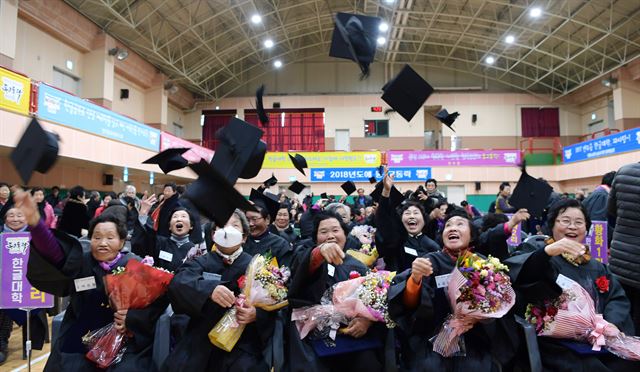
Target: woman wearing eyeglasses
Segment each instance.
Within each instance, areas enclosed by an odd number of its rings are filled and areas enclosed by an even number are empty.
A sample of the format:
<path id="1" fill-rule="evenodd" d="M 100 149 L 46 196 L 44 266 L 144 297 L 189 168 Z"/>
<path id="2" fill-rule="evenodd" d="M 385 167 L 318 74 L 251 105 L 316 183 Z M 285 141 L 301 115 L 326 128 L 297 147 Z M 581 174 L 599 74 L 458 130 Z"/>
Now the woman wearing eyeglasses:
<path id="1" fill-rule="evenodd" d="M 579 201 L 572 199 L 564 199 L 552 206 L 548 216 L 547 226 L 551 234 L 542 247 L 535 247 L 525 242 L 519 251 L 529 252 L 511 258 L 505 262 L 510 266 L 510 272 L 518 297 L 516 307 L 517 313 L 524 314 L 527 304 L 539 305 L 547 301 L 553 302 L 563 292 L 560 286 L 567 278 L 581 285 L 594 301 L 596 313 L 603 315 L 604 319 L 614 325 L 625 334 L 632 335 L 634 330 L 629 311 L 629 302 L 619 282 L 611 273 L 608 266 L 590 257 L 590 247 L 583 245 L 591 222 L 584 208 Z M 636 364 L 626 361 L 608 353 L 590 353 L 591 345 L 581 345 L 575 341 L 563 340 L 546 337 L 538 337 L 541 359 L 545 369 L 556 371 L 621 371 L 630 367 L 638 368 Z"/>

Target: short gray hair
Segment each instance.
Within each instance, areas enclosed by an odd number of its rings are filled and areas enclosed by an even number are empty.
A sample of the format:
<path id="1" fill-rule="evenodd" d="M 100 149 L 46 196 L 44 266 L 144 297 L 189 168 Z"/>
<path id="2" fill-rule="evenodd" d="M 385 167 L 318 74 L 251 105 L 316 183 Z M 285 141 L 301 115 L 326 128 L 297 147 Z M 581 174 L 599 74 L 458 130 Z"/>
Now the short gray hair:
<path id="1" fill-rule="evenodd" d="M 338 208 L 339 209 L 343 209 L 351 215 L 351 208 L 346 205 L 342 203 L 338 202 L 334 202 L 329 204 L 325 207 L 325 210 L 331 213 L 337 213 Z"/>

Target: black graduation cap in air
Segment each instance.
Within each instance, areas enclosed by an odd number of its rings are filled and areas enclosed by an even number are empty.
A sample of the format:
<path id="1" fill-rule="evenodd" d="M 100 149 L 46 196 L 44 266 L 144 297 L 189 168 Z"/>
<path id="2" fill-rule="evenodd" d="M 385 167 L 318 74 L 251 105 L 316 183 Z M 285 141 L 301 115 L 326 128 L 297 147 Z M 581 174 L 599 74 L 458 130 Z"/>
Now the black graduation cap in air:
<path id="1" fill-rule="evenodd" d="M 279 201 L 252 188 L 249 199 L 257 206 L 262 209 L 266 209 L 272 223 L 275 219 L 280 205 Z"/>
<path id="2" fill-rule="evenodd" d="M 275 186 L 278 182 L 278 180 L 272 172 L 272 176 L 263 183 L 266 187 L 268 187 Z"/>
<path id="3" fill-rule="evenodd" d="M 326 192 L 322 192 L 324 193 L 320 193 L 322 194 L 320 195 L 322 199 L 328 199 L 328 194 Z"/>
<path id="4" fill-rule="evenodd" d="M 302 174 L 306 176 L 304 169 L 308 167 L 306 159 L 301 155 L 299 154 L 295 154 L 297 155 L 293 156 L 289 154 L 290 159 L 295 168 L 301 172 Z"/>
<path id="5" fill-rule="evenodd" d="M 356 191 L 356 186 L 354 182 L 350 181 L 345 181 L 341 186 L 341 187 L 345 192 L 347 196 L 351 194 Z"/>
<path id="6" fill-rule="evenodd" d="M 297 181 L 294 181 L 289 187 L 288 189 L 296 194 L 300 194 L 307 186 Z"/>
<path id="7" fill-rule="evenodd" d="M 452 127 L 452 125 L 457 118 L 460 114 L 456 112 L 449 114 L 447 110 L 445 109 L 440 110 L 435 116 L 440 122 L 444 124 L 450 129 L 455 132 L 455 131 Z"/>
<path id="8" fill-rule="evenodd" d="M 257 176 L 262 166 L 266 152 L 266 144 L 260 140 L 264 132 L 259 128 L 243 121 L 237 118 L 232 118 L 230 122 L 217 133 L 218 138 L 220 142 L 211 161 L 211 165 L 218 170 L 227 179 L 230 184 L 235 184 L 238 178 L 248 179 Z"/>
<path id="9" fill-rule="evenodd" d="M 172 171 L 184 168 L 188 165 L 188 161 L 184 158 L 181 155 L 190 150 L 189 148 L 170 148 L 163 151 L 144 161 L 143 160 L 143 164 L 158 164 L 161 169 L 163 173 L 167 174 Z"/>
<path id="10" fill-rule="evenodd" d="M 394 186 L 392 186 L 390 193 L 389 199 L 391 204 L 389 207 L 394 208 L 400 205 L 404 201 L 404 197 L 400 191 Z M 383 189 L 383 183 L 379 182 L 375 187 L 373 192 L 369 194 L 371 195 L 373 201 L 378 202 L 381 196 Z"/>
<path id="11" fill-rule="evenodd" d="M 233 213 L 236 208 L 246 211 L 256 211 L 255 207 L 250 204 L 233 186 L 228 179 L 204 160 L 201 159 L 199 163 L 191 164 L 189 166 L 194 172 L 198 174 L 198 179 L 189 186 L 184 196 L 190 200 L 203 215 L 212 220 L 220 227 L 224 226 Z"/>
<path id="12" fill-rule="evenodd" d="M 329 55 L 333 57 L 348 59 L 358 63 L 361 70 L 363 78 L 369 76 L 369 66 L 374 60 L 376 49 L 378 30 L 381 18 L 340 12 L 336 14 L 335 23 Z"/>
<path id="13" fill-rule="evenodd" d="M 59 139 L 57 135 L 46 131 L 41 127 L 37 119 L 33 118 L 15 148 L 10 154 L 10 158 L 18 172 L 24 184 L 28 184 L 33 172 L 37 171 L 41 173 L 46 173 L 55 163 L 57 159 L 59 149 L 58 144 Z"/>
<path id="14" fill-rule="evenodd" d="M 539 180 L 527 174 L 524 160 L 521 168 L 522 172 L 515 188 L 509 200 L 509 203 L 516 208 L 526 208 L 532 217 L 541 217 L 547 204 L 553 189 L 549 184 L 541 180 Z"/>
<path id="15" fill-rule="evenodd" d="M 421 109 L 424 103 L 433 92 L 434 88 L 427 82 L 416 72 L 409 66 L 409 65 L 405 65 L 398 75 L 392 80 L 387 83 L 382 89 L 384 92 L 381 98 L 406 120 L 410 121 L 419 109 Z"/>
<path id="16" fill-rule="evenodd" d="M 376 178 L 377 177 L 370 177 L 369 179 L 369 183 L 372 184 L 376 183 L 377 182 L 378 182 Z"/>
<path id="17" fill-rule="evenodd" d="M 263 101 L 263 97 L 265 89 L 265 85 L 262 85 L 257 89 L 256 94 L 256 109 L 259 120 L 262 125 L 265 126 L 269 124 L 269 117 L 265 111 L 264 108 Z"/>

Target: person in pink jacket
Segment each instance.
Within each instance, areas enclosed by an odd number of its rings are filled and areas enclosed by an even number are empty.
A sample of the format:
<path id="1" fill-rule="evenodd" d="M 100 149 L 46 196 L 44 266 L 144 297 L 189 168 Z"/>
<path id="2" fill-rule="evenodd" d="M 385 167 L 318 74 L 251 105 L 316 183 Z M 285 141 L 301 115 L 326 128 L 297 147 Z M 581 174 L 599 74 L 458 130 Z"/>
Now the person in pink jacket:
<path id="1" fill-rule="evenodd" d="M 55 228 L 57 223 L 57 218 L 54 213 L 53 207 L 49 203 L 45 201 L 44 189 L 40 187 L 34 187 L 31 192 L 34 198 L 37 203 L 40 213 L 42 219 L 46 226 L 50 228 Z"/>

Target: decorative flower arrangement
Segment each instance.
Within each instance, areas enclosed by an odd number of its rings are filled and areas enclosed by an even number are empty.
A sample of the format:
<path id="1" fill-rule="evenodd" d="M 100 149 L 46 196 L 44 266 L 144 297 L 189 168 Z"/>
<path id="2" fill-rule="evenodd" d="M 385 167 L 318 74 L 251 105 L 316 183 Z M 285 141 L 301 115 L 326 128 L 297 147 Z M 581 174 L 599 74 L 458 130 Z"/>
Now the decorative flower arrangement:
<path id="1" fill-rule="evenodd" d="M 357 259 L 369 267 L 373 266 L 379 256 L 377 249 L 375 247 L 375 235 L 376 229 L 368 225 L 359 225 L 352 228 L 350 234 L 357 238 L 361 244 L 360 248 L 357 250 L 349 249 L 346 253 Z"/>
<path id="2" fill-rule="evenodd" d="M 540 334 L 540 333 L 549 329 L 549 325 L 555 318 L 559 310 L 567 310 L 567 301 L 571 299 L 571 295 L 565 292 L 563 292 L 561 296 L 553 300 L 544 300 L 541 305 L 528 304 L 525 313 L 525 319 L 530 323 L 535 325 L 536 329 L 536 333 Z"/>
<path id="3" fill-rule="evenodd" d="M 595 283 L 600 293 L 605 293 L 609 291 L 609 286 L 610 282 L 605 275 L 598 277 L 595 281 Z"/>

